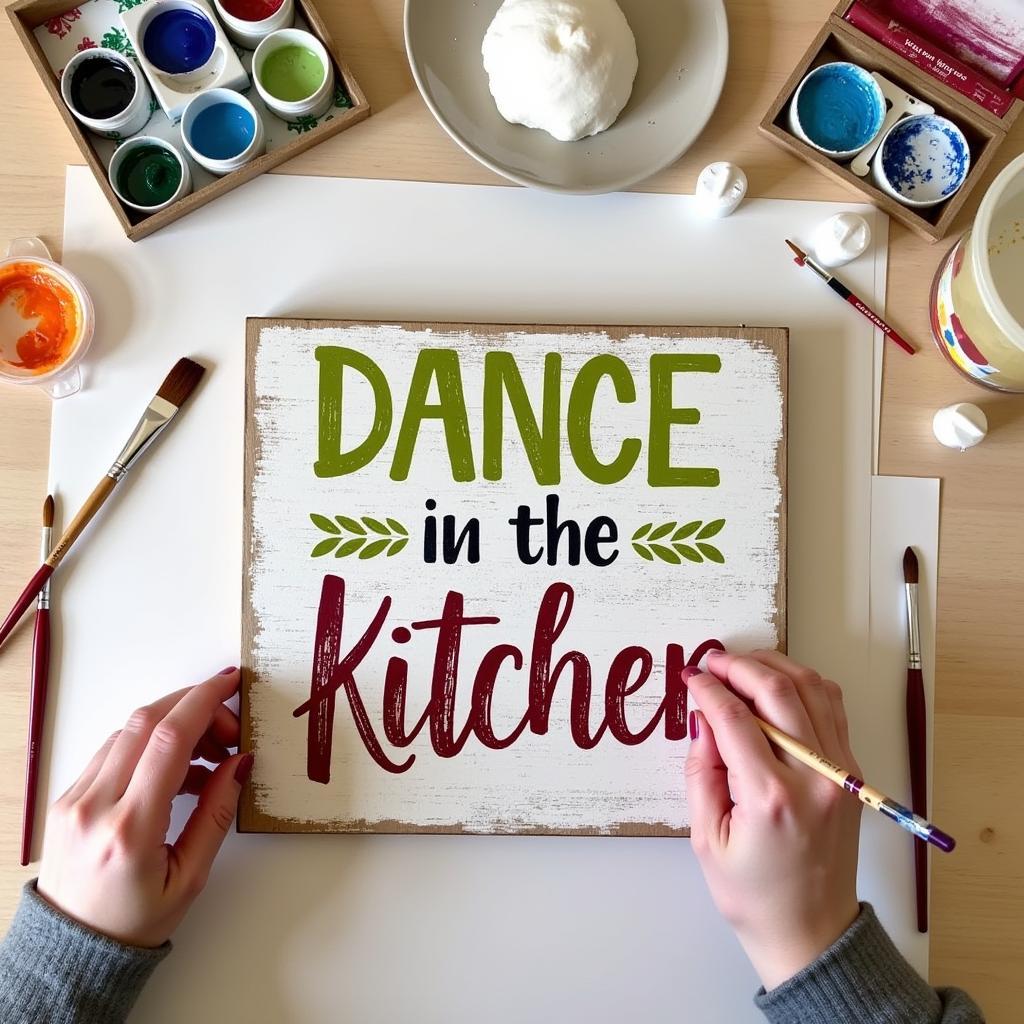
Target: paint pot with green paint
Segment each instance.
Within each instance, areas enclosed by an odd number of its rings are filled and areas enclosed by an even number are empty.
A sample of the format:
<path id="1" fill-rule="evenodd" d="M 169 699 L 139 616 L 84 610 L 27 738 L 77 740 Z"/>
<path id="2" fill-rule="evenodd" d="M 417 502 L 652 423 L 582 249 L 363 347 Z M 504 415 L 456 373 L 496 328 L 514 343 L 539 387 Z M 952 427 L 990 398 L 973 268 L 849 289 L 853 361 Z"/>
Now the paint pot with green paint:
<path id="1" fill-rule="evenodd" d="M 151 136 L 139 136 L 123 143 L 114 153 L 109 168 L 109 179 L 112 187 L 122 203 L 132 209 L 149 214 L 164 209 L 192 191 L 191 175 L 187 162 L 174 146 L 162 139 Z"/>
<path id="2" fill-rule="evenodd" d="M 322 43 L 310 33 L 296 29 L 284 29 L 273 33 L 265 38 L 254 54 L 252 68 L 253 78 L 260 96 L 271 112 L 288 121 L 293 121 L 303 117 L 320 117 L 329 109 L 333 101 L 335 77 L 331 58 Z"/>

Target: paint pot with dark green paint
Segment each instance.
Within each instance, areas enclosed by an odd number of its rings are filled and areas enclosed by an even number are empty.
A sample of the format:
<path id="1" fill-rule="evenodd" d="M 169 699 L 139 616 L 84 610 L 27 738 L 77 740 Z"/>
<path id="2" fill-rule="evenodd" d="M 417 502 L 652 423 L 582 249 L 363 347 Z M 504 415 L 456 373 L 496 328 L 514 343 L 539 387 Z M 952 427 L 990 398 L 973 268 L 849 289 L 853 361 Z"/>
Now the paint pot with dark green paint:
<path id="1" fill-rule="evenodd" d="M 187 162 L 174 146 L 162 139 L 148 136 L 141 136 L 123 143 L 114 154 L 109 169 L 109 178 L 114 191 L 125 205 L 137 211 L 152 213 L 165 208 L 192 191 L 191 175 Z"/>

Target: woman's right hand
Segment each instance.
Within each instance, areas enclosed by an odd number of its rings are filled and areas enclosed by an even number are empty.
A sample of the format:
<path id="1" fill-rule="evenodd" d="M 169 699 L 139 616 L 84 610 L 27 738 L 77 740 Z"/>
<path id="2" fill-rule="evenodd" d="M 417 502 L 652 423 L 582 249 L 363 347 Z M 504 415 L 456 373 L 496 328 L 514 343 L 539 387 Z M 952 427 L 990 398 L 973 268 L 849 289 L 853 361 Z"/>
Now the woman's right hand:
<path id="1" fill-rule="evenodd" d="M 861 803 L 834 783 L 771 746 L 754 719 L 754 713 L 855 774 L 861 773 L 851 751 L 841 688 L 778 652 L 757 652 L 745 658 L 714 651 L 708 657 L 709 672 L 691 676 L 686 684 L 701 709 L 690 717 L 691 746 L 686 768 L 692 844 L 716 905 L 733 927 L 767 990 L 771 990 L 812 962 L 841 936 L 860 914 L 856 888 Z"/>

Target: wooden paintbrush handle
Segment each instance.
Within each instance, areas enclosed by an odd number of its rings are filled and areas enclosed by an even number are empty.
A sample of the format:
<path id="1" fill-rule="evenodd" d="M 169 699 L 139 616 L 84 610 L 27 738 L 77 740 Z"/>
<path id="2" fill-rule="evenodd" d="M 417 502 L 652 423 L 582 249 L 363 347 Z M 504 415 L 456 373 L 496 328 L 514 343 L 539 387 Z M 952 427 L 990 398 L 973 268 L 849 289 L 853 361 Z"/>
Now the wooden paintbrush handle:
<path id="1" fill-rule="evenodd" d="M 106 475 L 95 488 L 65 531 L 47 559 L 45 563 L 55 569 L 72 545 L 102 506 L 117 484 L 116 479 Z"/>
<path id="2" fill-rule="evenodd" d="M 911 804 L 914 813 L 927 818 L 927 717 L 923 679 L 921 669 L 908 669 L 906 703 L 909 761 L 912 799 Z M 928 879 L 927 846 L 921 842 L 915 842 L 915 872 L 918 930 L 923 933 L 928 930 Z"/>
<path id="3" fill-rule="evenodd" d="M 31 859 L 32 845 L 38 786 L 38 770 L 40 761 L 48 682 L 50 649 L 50 611 L 44 608 L 37 610 L 34 633 L 28 744 L 26 761 L 25 794 L 21 854 L 21 866 L 27 866 Z"/>

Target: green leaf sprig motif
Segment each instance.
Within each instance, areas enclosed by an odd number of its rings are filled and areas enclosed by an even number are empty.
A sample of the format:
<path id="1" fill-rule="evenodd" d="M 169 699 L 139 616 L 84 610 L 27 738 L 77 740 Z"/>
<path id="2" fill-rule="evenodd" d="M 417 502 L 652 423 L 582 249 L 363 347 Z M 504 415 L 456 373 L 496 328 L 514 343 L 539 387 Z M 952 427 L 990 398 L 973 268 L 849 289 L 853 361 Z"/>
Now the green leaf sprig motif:
<path id="1" fill-rule="evenodd" d="M 312 512 L 310 518 L 313 524 L 328 536 L 313 547 L 310 557 L 317 558 L 332 553 L 338 558 L 351 556 L 358 553 L 360 559 L 370 559 L 383 554 L 390 558 L 402 551 L 409 542 L 409 533 L 405 526 L 394 518 L 386 517 L 382 520 L 366 515 L 355 517 L 337 515 L 333 518 Z"/>
<path id="2" fill-rule="evenodd" d="M 708 561 L 724 565 L 725 557 L 717 547 L 707 541 L 718 534 L 725 525 L 725 519 L 717 519 L 705 523 L 699 520 L 679 525 L 676 520 L 657 525 L 648 522 L 637 529 L 632 538 L 632 545 L 637 555 L 648 561 L 660 560 L 677 566 L 685 560 L 699 564 Z"/>

